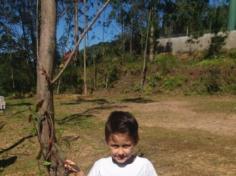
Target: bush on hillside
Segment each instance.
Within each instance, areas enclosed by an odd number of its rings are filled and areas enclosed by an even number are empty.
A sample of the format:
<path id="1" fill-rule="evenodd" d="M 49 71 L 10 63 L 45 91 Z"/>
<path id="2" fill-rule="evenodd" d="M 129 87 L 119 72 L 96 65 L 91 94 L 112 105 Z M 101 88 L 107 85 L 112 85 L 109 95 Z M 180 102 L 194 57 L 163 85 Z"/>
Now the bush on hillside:
<path id="1" fill-rule="evenodd" d="M 179 61 L 175 56 L 171 55 L 161 54 L 162 55 L 157 55 L 155 59 L 155 63 L 157 64 L 157 69 L 159 73 L 163 75 L 167 75 L 169 73 L 173 72 L 179 65 Z"/>
<path id="2" fill-rule="evenodd" d="M 208 58 L 215 57 L 221 53 L 222 51 L 222 47 L 223 47 L 225 43 L 225 39 L 227 38 L 227 35 L 216 35 L 218 34 L 214 35 L 211 39 L 211 41 L 206 57 Z"/>
<path id="3" fill-rule="evenodd" d="M 181 75 L 176 75 L 178 76 L 170 76 L 166 77 L 163 81 L 163 87 L 167 90 L 171 90 L 171 91 L 178 88 L 182 87 L 186 79 Z"/>
<path id="4" fill-rule="evenodd" d="M 79 75 L 77 67 L 73 66 L 75 65 L 70 65 L 68 69 L 66 69 L 61 78 L 60 83 L 60 88 L 59 92 L 64 92 L 69 91 L 78 93 L 82 93 L 83 87 L 83 81 L 81 77 Z"/>
<path id="5" fill-rule="evenodd" d="M 230 89 L 234 87 L 230 86 L 236 83 L 235 73 L 236 75 L 236 64 L 235 60 L 227 58 L 217 58 L 209 60 L 204 60 L 198 63 L 190 69 L 195 70 L 195 74 L 197 72 L 189 81 L 190 82 L 195 83 L 190 86 L 192 90 L 197 92 L 198 93 L 209 93 L 211 94 L 225 91 L 230 92 L 229 88 Z"/>

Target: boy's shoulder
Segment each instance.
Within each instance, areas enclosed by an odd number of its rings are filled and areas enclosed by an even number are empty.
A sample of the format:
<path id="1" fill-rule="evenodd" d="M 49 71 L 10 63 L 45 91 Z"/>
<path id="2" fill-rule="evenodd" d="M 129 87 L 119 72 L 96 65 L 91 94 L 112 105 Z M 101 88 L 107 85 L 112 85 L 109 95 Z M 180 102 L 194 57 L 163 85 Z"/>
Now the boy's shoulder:
<path id="1" fill-rule="evenodd" d="M 112 162 L 112 160 L 111 156 L 107 156 L 109 157 L 104 157 L 99 159 L 94 163 L 96 164 L 103 164 L 107 163 Z"/>
<path id="2" fill-rule="evenodd" d="M 148 161 L 150 160 L 144 157 L 136 156 L 135 161 L 136 162 L 143 164 L 149 164 L 152 162 Z"/>

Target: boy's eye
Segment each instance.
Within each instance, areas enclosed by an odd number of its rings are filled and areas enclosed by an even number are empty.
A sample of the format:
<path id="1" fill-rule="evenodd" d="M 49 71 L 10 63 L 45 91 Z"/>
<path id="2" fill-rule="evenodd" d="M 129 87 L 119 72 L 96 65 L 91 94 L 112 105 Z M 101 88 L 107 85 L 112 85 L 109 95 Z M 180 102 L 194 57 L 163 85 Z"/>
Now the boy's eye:
<path id="1" fill-rule="evenodd" d="M 122 146 L 124 148 L 128 148 L 132 145 L 127 144 Z"/>
<path id="2" fill-rule="evenodd" d="M 120 145 L 115 144 L 111 144 L 110 147 L 115 148 L 121 148 L 119 147 L 124 148 L 128 148 L 132 145 L 128 144 Z"/>
<path id="3" fill-rule="evenodd" d="M 118 148 L 120 146 L 118 145 L 112 144 L 111 147 L 114 148 Z"/>

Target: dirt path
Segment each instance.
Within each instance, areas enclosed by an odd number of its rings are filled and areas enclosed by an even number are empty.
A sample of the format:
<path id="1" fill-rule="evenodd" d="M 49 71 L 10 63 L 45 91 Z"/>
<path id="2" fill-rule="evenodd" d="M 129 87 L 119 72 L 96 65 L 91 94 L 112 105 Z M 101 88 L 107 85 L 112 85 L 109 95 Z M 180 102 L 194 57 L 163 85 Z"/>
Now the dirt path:
<path id="1" fill-rule="evenodd" d="M 224 135 L 235 136 L 236 134 L 236 114 L 231 113 L 217 112 L 212 113 L 202 112 L 198 112 L 194 111 L 191 107 L 191 103 L 183 101 L 165 101 L 161 102 L 156 102 L 144 104 L 137 104 L 131 103 L 133 104 L 128 105 L 128 109 L 139 114 L 139 116 L 145 115 L 147 118 L 143 119 L 142 122 L 145 126 L 149 126 L 153 127 L 155 126 L 174 129 L 185 128 L 189 128 L 204 130 L 220 135 Z M 153 120 L 157 118 L 159 120 Z"/>
<path id="2" fill-rule="evenodd" d="M 109 108 L 109 110 L 101 111 L 99 112 L 99 116 L 105 119 L 112 110 L 112 109 L 117 110 L 124 110 L 129 111 L 135 113 L 136 117 L 138 118 L 142 125 L 149 127 L 161 127 L 169 129 L 195 129 L 207 131 L 211 133 L 219 135 L 234 136 L 236 135 L 236 114 L 232 112 L 207 112 L 201 111 L 194 109 L 194 106 L 192 102 L 183 100 L 166 100 L 168 101 L 163 101 L 147 103 L 124 103 L 113 105 L 116 108 Z"/>

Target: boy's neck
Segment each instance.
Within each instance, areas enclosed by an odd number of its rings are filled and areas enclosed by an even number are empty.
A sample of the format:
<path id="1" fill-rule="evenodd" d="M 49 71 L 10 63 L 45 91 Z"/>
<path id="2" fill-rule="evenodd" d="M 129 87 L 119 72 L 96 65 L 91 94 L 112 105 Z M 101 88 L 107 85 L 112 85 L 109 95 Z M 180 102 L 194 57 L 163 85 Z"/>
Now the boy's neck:
<path id="1" fill-rule="evenodd" d="M 112 161 L 120 167 L 125 167 L 127 165 L 132 163 L 135 159 L 137 155 L 132 155 L 128 160 L 123 163 L 117 163 L 112 157 Z"/>

